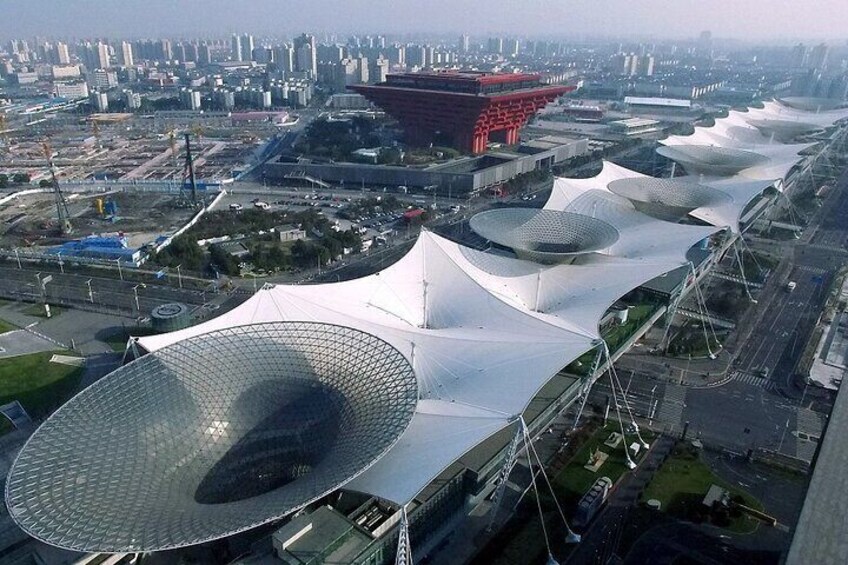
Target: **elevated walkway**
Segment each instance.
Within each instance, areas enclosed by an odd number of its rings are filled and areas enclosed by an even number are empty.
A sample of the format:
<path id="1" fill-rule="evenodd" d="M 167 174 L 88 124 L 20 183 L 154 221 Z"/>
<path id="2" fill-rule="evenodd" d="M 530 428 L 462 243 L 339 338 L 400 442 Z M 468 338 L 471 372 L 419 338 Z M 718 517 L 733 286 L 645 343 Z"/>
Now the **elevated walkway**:
<path id="1" fill-rule="evenodd" d="M 704 314 L 684 307 L 678 307 L 676 312 L 680 315 L 692 319 L 711 322 L 713 326 L 725 329 L 733 329 L 737 326 L 733 321 L 726 319 Z"/>

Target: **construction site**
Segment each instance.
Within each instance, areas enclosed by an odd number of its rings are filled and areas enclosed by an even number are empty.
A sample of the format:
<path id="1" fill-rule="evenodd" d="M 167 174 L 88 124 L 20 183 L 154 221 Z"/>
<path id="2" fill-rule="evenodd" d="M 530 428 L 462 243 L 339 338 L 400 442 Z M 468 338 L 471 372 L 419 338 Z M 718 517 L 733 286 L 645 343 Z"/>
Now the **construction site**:
<path id="1" fill-rule="evenodd" d="M 230 183 L 256 163 L 278 138 L 279 128 L 268 121 L 255 121 L 218 116 L 208 119 L 200 112 L 162 112 L 166 117 L 125 114 L 96 114 L 78 117 L 65 115 L 31 123 L 5 138 L 0 148 L 0 248 L 8 254 L 36 260 L 71 256 L 96 262 L 123 260 L 127 266 L 141 265 L 149 254 L 182 230 L 218 193 L 221 186 Z"/>
<path id="2" fill-rule="evenodd" d="M 32 125 L 9 136 L 1 149 L 0 173 L 10 177 L 25 173 L 33 184 L 49 178 L 48 162 L 43 150 L 43 141 L 49 138 L 52 148 L 52 157 L 58 180 L 64 183 L 89 183 L 108 180 L 126 182 L 153 181 L 180 181 L 185 153 L 184 133 L 191 133 L 194 147 L 194 160 L 197 177 L 206 183 L 219 183 L 229 181 L 244 168 L 262 142 L 275 133 L 267 124 L 239 123 L 238 127 L 228 127 L 216 121 L 213 127 L 202 120 L 187 120 L 182 124 L 126 114 L 95 114 L 79 118 L 63 117 Z"/>

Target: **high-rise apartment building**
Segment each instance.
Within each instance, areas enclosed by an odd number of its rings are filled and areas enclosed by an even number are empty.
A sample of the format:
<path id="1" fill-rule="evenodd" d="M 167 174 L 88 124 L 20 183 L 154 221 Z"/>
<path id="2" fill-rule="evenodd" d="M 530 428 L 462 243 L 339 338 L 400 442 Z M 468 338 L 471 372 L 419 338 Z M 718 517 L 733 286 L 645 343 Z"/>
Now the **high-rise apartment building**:
<path id="1" fill-rule="evenodd" d="M 310 72 L 312 77 L 317 76 L 317 53 L 315 37 L 304 33 L 294 39 L 294 48 L 296 55 L 296 70 L 302 72 Z"/>
<path id="2" fill-rule="evenodd" d="M 110 55 L 109 46 L 99 41 L 94 47 L 94 60 L 96 63 L 96 67 L 100 69 L 108 69 L 111 65 L 111 57 Z"/>
<path id="3" fill-rule="evenodd" d="M 198 63 L 202 65 L 209 65 L 212 61 L 212 49 L 210 45 L 206 43 L 203 44 L 198 47 Z"/>
<path id="4" fill-rule="evenodd" d="M 68 48 L 67 44 L 61 42 L 57 42 L 55 46 L 55 62 L 60 65 L 66 65 L 70 64 L 70 57 Z"/>
<path id="5" fill-rule="evenodd" d="M 124 66 L 134 66 L 134 61 L 132 44 L 124 40 L 121 44 L 121 61 Z"/>
<path id="6" fill-rule="evenodd" d="M 231 38 L 231 56 L 233 60 L 238 61 L 242 61 L 242 45 L 241 36 L 234 34 Z"/>
<path id="7" fill-rule="evenodd" d="M 273 50 L 273 55 L 274 61 L 280 71 L 291 74 L 295 69 L 295 54 L 294 49 L 291 45 L 286 44 L 275 47 Z"/>
<path id="8" fill-rule="evenodd" d="M 239 60 L 244 61 L 253 61 L 253 53 L 255 46 L 254 37 L 250 34 L 246 33 L 242 35 L 240 44 L 241 48 L 241 52 Z"/>

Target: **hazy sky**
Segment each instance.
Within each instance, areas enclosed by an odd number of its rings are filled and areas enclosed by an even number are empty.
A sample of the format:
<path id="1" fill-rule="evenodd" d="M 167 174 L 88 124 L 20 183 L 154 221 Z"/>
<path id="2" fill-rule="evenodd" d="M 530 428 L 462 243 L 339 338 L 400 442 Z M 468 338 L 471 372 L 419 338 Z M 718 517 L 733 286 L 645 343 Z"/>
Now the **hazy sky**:
<path id="1" fill-rule="evenodd" d="M 35 36 L 76 37 L 102 36 L 107 37 L 192 37 L 249 31 L 257 35 L 286 35 L 298 31 L 385 33 L 469 33 L 476 36 L 491 33 L 526 35 L 560 35 L 566 37 L 625 36 L 645 38 L 691 37 L 708 28 L 715 37 L 792 40 L 798 38 L 848 39 L 848 0 L 441 0 L 38 0 L 0 0 L 0 38 Z"/>

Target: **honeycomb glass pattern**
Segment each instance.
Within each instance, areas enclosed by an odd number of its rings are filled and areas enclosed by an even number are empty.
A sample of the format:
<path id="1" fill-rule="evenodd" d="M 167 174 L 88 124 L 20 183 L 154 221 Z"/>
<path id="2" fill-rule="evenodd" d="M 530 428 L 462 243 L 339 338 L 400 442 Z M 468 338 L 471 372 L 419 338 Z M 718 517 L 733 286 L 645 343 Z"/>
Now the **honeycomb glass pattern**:
<path id="1" fill-rule="evenodd" d="M 618 240 L 619 234 L 616 228 L 601 220 L 577 213 L 526 208 L 503 208 L 479 213 L 470 219 L 470 227 L 474 232 L 490 241 L 513 249 L 519 254 L 540 262 L 557 262 L 562 257 L 595 252 L 610 247 Z"/>
<path id="2" fill-rule="evenodd" d="M 633 177 L 612 181 L 607 188 L 613 193 L 633 201 L 691 210 L 704 206 L 717 205 L 733 201 L 729 195 L 709 186 L 675 179 L 647 177 Z"/>
<path id="3" fill-rule="evenodd" d="M 163 348 L 114 371 L 70 400 L 41 426 L 22 449 L 7 478 L 6 500 L 11 516 L 29 534 L 49 544 L 80 551 L 131 552 L 175 548 L 220 538 L 272 521 L 332 491 L 372 465 L 400 436 L 412 418 L 418 394 L 414 371 L 401 353 L 376 337 L 350 328 L 318 323 L 282 322 L 237 327 L 201 335 Z"/>
<path id="4" fill-rule="evenodd" d="M 768 157 L 749 151 L 727 147 L 700 145 L 674 145 L 657 147 L 656 152 L 661 155 L 677 162 L 692 172 L 717 175 L 734 175 L 748 168 L 765 164 L 769 161 Z"/>

